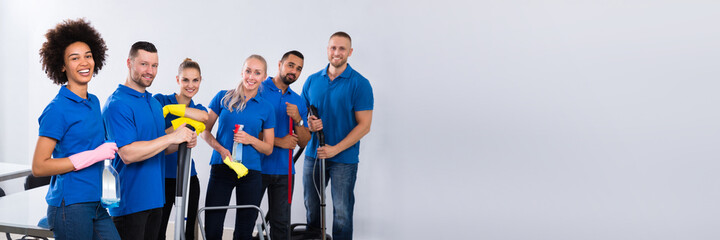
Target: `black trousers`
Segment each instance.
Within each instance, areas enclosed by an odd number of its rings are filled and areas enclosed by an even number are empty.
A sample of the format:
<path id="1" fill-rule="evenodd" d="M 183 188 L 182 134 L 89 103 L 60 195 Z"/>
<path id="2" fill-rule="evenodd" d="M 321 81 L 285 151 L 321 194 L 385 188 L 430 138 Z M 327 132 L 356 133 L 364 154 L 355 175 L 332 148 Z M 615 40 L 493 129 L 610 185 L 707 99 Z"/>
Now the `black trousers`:
<path id="1" fill-rule="evenodd" d="M 211 166 L 211 171 L 208 186 L 206 193 L 206 207 L 219 206 L 229 206 L 233 190 L 235 190 L 235 205 L 249 205 L 260 206 L 262 198 L 262 177 L 260 171 L 252 170 L 245 176 L 239 179 L 237 178 L 237 174 L 225 164 L 215 164 Z M 252 240 L 252 235 L 258 214 L 257 209 L 238 209 L 236 212 L 235 223 L 233 235 L 233 240 Z M 207 239 L 222 239 L 224 221 L 227 210 L 211 210 L 205 212 L 206 223 L 205 227 Z"/>
<path id="2" fill-rule="evenodd" d="M 112 217 L 114 223 L 122 240 L 154 240 L 157 236 L 159 230 L 160 232 L 160 226 L 162 214 L 162 208 L 156 208 L 117 217 Z"/>
<path id="3" fill-rule="evenodd" d="M 270 226 L 270 238 L 274 240 L 281 240 L 288 239 L 288 229 L 290 225 L 290 210 L 291 206 L 288 202 L 288 175 L 274 175 L 262 174 L 263 193 L 267 189 L 268 199 L 268 205 L 269 209 L 267 215 L 267 219 Z M 294 175 L 292 175 L 293 185 L 294 190 Z"/>
<path id="4" fill-rule="evenodd" d="M 190 240 L 195 239 L 195 227 L 199 202 L 200 190 L 199 179 L 195 176 L 191 176 L 189 184 L 189 193 L 187 205 L 187 220 L 185 224 L 185 239 Z M 165 198 L 166 202 L 163 208 L 163 212 L 162 221 L 157 239 L 160 240 L 165 240 L 167 228 L 171 212 L 174 209 L 176 178 L 165 178 Z"/>

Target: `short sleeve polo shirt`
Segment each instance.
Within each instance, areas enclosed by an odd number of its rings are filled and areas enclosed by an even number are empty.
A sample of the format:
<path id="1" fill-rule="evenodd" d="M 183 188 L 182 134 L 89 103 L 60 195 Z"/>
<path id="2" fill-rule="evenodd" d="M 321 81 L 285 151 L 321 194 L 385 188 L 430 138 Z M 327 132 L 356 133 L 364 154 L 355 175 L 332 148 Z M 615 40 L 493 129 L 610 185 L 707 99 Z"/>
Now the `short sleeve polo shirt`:
<path id="1" fill-rule="evenodd" d="M 69 90 L 66 86 L 62 86 L 56 96 L 46 107 L 38 119 L 39 125 L 39 136 L 47 137 L 58 140 L 52 154 L 53 158 L 64 158 L 80 152 L 95 149 L 104 142 L 104 131 L 98 98 L 94 95 L 88 93 L 88 98 L 84 99 Z M 64 200 L 67 205 L 78 203 L 99 201 L 101 196 L 101 177 L 103 166 L 103 162 L 99 162 L 80 170 L 52 176 L 46 199 L 48 205 L 59 207 Z"/>
<path id="2" fill-rule="evenodd" d="M 234 130 L 235 124 L 240 124 L 244 125 L 243 131 L 257 138 L 262 130 L 275 128 L 275 119 L 274 110 L 271 104 L 267 102 L 258 95 L 248 100 L 244 110 L 240 111 L 236 110 L 231 111 L 221 102 L 228 90 L 222 90 L 211 101 L 209 108 L 218 115 L 217 123 L 218 127 L 216 138 L 219 143 L 228 150 L 232 151 Z M 258 171 L 262 170 L 260 153 L 251 145 L 243 144 L 242 162 L 248 169 Z M 220 154 L 214 150 L 209 164 L 223 164 Z"/>
<path id="3" fill-rule="evenodd" d="M 141 93 L 124 85 L 119 85 L 115 92 L 109 97 L 103 111 L 103 119 L 106 127 L 106 139 L 114 140 L 119 148 L 137 141 L 149 141 L 165 135 L 162 108 L 159 102 L 148 92 Z M 121 200 L 118 207 L 109 209 L 111 216 L 121 216 L 164 206 L 164 169 L 164 152 L 161 152 L 143 161 L 130 164 L 125 164 L 117 153 L 113 165 L 119 174 L 121 185 Z"/>
<path id="4" fill-rule="evenodd" d="M 355 116 L 355 112 L 368 110 L 373 110 L 374 104 L 374 99 L 371 85 L 368 80 L 355 70 L 348 64 L 346 69 L 337 77 L 331 81 L 327 74 L 327 69 L 329 65 L 322 70 L 309 76 L 303 87 L 302 96 L 308 106 L 313 105 L 317 107 L 321 119 L 322 119 L 325 138 L 325 143 L 331 145 L 335 145 L 344 139 L 357 124 Z M 341 152 L 334 157 L 326 160 L 342 163 L 359 163 L 359 152 L 360 140 L 356 144 Z M 314 133 L 313 136 L 308 144 L 307 149 L 306 156 L 313 157 L 317 156 L 318 141 Z"/>
<path id="5" fill-rule="evenodd" d="M 303 125 L 307 127 L 307 108 L 303 99 L 289 87 L 283 95 L 282 90 L 275 85 L 271 76 L 262 83 L 262 87 L 259 92 L 260 96 L 274 107 L 276 122 L 276 126 L 274 130 L 275 137 L 282 138 L 289 134 L 291 119 L 288 115 L 286 109 L 286 103 L 297 105 L 299 113 L 303 120 Z M 268 156 L 263 155 L 262 170 L 262 174 L 281 175 L 288 175 L 289 149 L 286 149 L 274 146 L 272 154 Z M 293 174 L 295 173 L 294 164 L 293 166 Z"/>

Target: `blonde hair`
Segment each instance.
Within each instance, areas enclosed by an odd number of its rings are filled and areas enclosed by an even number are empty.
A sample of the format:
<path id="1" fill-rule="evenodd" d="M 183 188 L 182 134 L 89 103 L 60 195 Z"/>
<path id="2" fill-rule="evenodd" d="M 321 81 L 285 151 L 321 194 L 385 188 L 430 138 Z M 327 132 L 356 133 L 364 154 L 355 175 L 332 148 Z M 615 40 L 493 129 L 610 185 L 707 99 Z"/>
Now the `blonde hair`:
<path id="1" fill-rule="evenodd" d="M 244 85 L 243 87 L 244 77 L 239 84 L 235 89 L 228 90 L 224 96 L 221 101 L 223 106 L 227 107 L 231 112 L 234 110 L 243 111 L 246 106 L 247 100 L 244 91 Z M 264 66 L 264 71 L 267 72 L 267 65 L 266 61 L 261 55 L 254 54 L 245 59 L 244 67 L 250 59 L 256 59 L 260 61 Z"/>

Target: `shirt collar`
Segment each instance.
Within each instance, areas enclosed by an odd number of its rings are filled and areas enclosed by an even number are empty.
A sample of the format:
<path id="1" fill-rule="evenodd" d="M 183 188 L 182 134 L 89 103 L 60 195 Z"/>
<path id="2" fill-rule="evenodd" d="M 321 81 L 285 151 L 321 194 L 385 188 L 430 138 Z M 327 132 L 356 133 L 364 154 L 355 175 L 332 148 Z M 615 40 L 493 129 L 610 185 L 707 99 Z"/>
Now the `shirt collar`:
<path id="1" fill-rule="evenodd" d="M 268 77 L 263 83 L 264 87 L 270 88 L 268 89 L 274 91 L 281 90 L 274 84 L 273 80 L 273 77 Z"/>
<path id="2" fill-rule="evenodd" d="M 258 93 L 257 95 L 256 93 L 255 97 L 254 97 L 249 100 L 248 99 L 248 103 L 250 101 L 259 102 L 260 97 L 261 98 Z"/>
<path id="3" fill-rule="evenodd" d="M 350 76 L 353 70 L 349 63 L 347 63 L 347 65 L 346 69 L 335 79 L 340 78 L 350 78 Z M 323 69 L 321 74 L 324 76 L 327 76 L 327 69 L 328 69 L 330 64 L 329 64 Z"/>
<path id="4" fill-rule="evenodd" d="M 273 77 L 268 77 L 263 83 L 264 86 L 262 87 L 266 87 L 270 90 L 274 92 L 281 90 L 275 84 L 273 80 Z M 288 88 L 285 94 L 289 94 L 294 93 L 290 87 L 289 85 Z"/>
<path id="5" fill-rule="evenodd" d="M 179 104 L 177 100 L 177 93 L 174 93 L 170 95 L 169 94 L 168 98 L 171 104 Z M 194 107 L 195 105 L 192 99 L 191 99 L 188 105 L 190 107 Z"/>
<path id="6" fill-rule="evenodd" d="M 84 99 L 68 89 L 66 85 L 63 85 L 59 91 L 59 94 L 75 102 L 79 103 L 85 101 L 90 101 L 89 94 L 88 95 L 88 99 Z"/>
<path id="7" fill-rule="evenodd" d="M 118 90 L 121 92 L 128 94 L 132 96 L 139 97 L 137 98 L 146 97 L 146 99 L 149 95 L 151 98 L 151 93 L 146 90 L 145 93 L 141 93 L 137 91 L 136 90 L 121 84 L 119 84 Z"/>

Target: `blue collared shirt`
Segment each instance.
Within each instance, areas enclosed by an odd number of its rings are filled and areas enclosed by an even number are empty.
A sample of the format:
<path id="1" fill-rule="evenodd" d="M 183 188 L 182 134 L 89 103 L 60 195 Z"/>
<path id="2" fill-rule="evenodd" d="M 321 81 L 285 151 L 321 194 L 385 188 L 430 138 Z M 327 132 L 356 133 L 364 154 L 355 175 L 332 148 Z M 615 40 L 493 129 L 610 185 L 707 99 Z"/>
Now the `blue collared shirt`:
<path id="1" fill-rule="evenodd" d="M 178 160 L 177 152 L 174 153 L 165 156 L 165 178 L 176 178 L 177 172 L 177 158 Z M 169 95 L 155 94 L 153 97 L 158 100 L 163 107 L 170 104 L 178 104 L 175 92 L 174 94 L 167 94 Z M 172 127 L 172 123 L 170 122 L 180 117 L 170 114 L 168 114 L 165 118 L 165 129 Z M 208 112 L 206 108 L 200 104 L 195 104 L 192 98 L 187 107 L 197 109 Z M 191 176 L 197 176 L 194 159 L 191 162 Z"/>
<path id="2" fill-rule="evenodd" d="M 165 135 L 162 107 L 158 101 L 148 92 L 141 93 L 124 85 L 119 85 L 115 92 L 109 97 L 103 111 L 103 118 L 106 128 L 106 139 L 114 140 L 119 148 L 137 141 L 149 141 Z M 164 169 L 164 151 L 163 151 L 143 161 L 130 164 L 125 164 L 117 153 L 113 165 L 119 174 L 121 193 L 121 199 L 119 207 L 109 209 L 111 216 L 121 216 L 164 206 Z"/>
<path id="3" fill-rule="evenodd" d="M 259 95 L 274 107 L 276 119 L 276 126 L 274 130 L 275 137 L 281 138 L 288 135 L 291 122 L 291 118 L 288 116 L 287 111 L 286 102 L 297 105 L 299 113 L 303 120 L 305 126 L 307 127 L 307 108 L 303 99 L 296 93 L 292 89 L 288 88 L 285 94 L 274 84 L 272 76 L 267 78 L 262 84 Z M 274 146 L 272 154 L 268 156 L 263 155 L 262 168 L 262 174 L 281 175 L 288 175 L 289 149 L 286 149 Z M 294 164 L 293 166 L 293 174 L 295 173 Z"/>
<path id="4" fill-rule="evenodd" d="M 88 93 L 88 98 L 84 99 L 69 90 L 66 86 L 62 86 L 56 96 L 46 107 L 38 119 L 39 125 L 39 135 L 58 140 L 52 153 L 53 158 L 64 158 L 80 152 L 95 149 L 104 142 L 104 132 L 98 98 L 92 94 Z M 101 177 L 103 166 L 103 162 L 99 162 L 78 171 L 74 171 L 52 176 L 46 199 L 48 205 L 60 207 L 64 199 L 66 205 L 78 203 L 100 201 L 101 193 Z"/>
<path id="5" fill-rule="evenodd" d="M 211 101 L 209 108 L 218 115 L 217 123 L 218 127 L 216 138 L 219 143 L 225 148 L 232 152 L 234 129 L 236 124 L 240 124 L 244 125 L 243 131 L 257 138 L 259 137 L 259 133 L 264 129 L 271 129 L 275 127 L 275 121 L 274 110 L 271 104 L 267 102 L 260 96 L 256 96 L 248 100 L 244 110 L 240 111 L 234 110 L 231 112 L 226 106 L 222 104 L 222 99 L 228 91 L 222 89 Z M 242 162 L 248 169 L 252 170 L 261 171 L 261 154 L 252 145 L 244 144 L 243 147 Z M 209 164 L 223 164 L 220 154 L 214 150 Z"/>
<path id="6" fill-rule="evenodd" d="M 303 87 L 302 96 L 308 106 L 313 105 L 317 108 L 323 123 L 323 130 L 325 137 L 325 143 L 329 145 L 336 145 L 346 137 L 357 125 L 357 121 L 355 117 L 355 112 L 369 110 L 373 110 L 374 104 L 374 99 L 371 85 L 368 80 L 355 70 L 348 63 L 346 69 L 337 77 L 331 81 L 327 75 L 328 64 L 325 68 L 318 72 L 309 76 Z M 359 152 L 360 140 L 356 144 L 341 152 L 334 157 L 326 160 L 342 163 L 359 163 Z M 306 156 L 317 158 L 317 153 L 318 141 L 315 133 L 307 145 Z"/>

